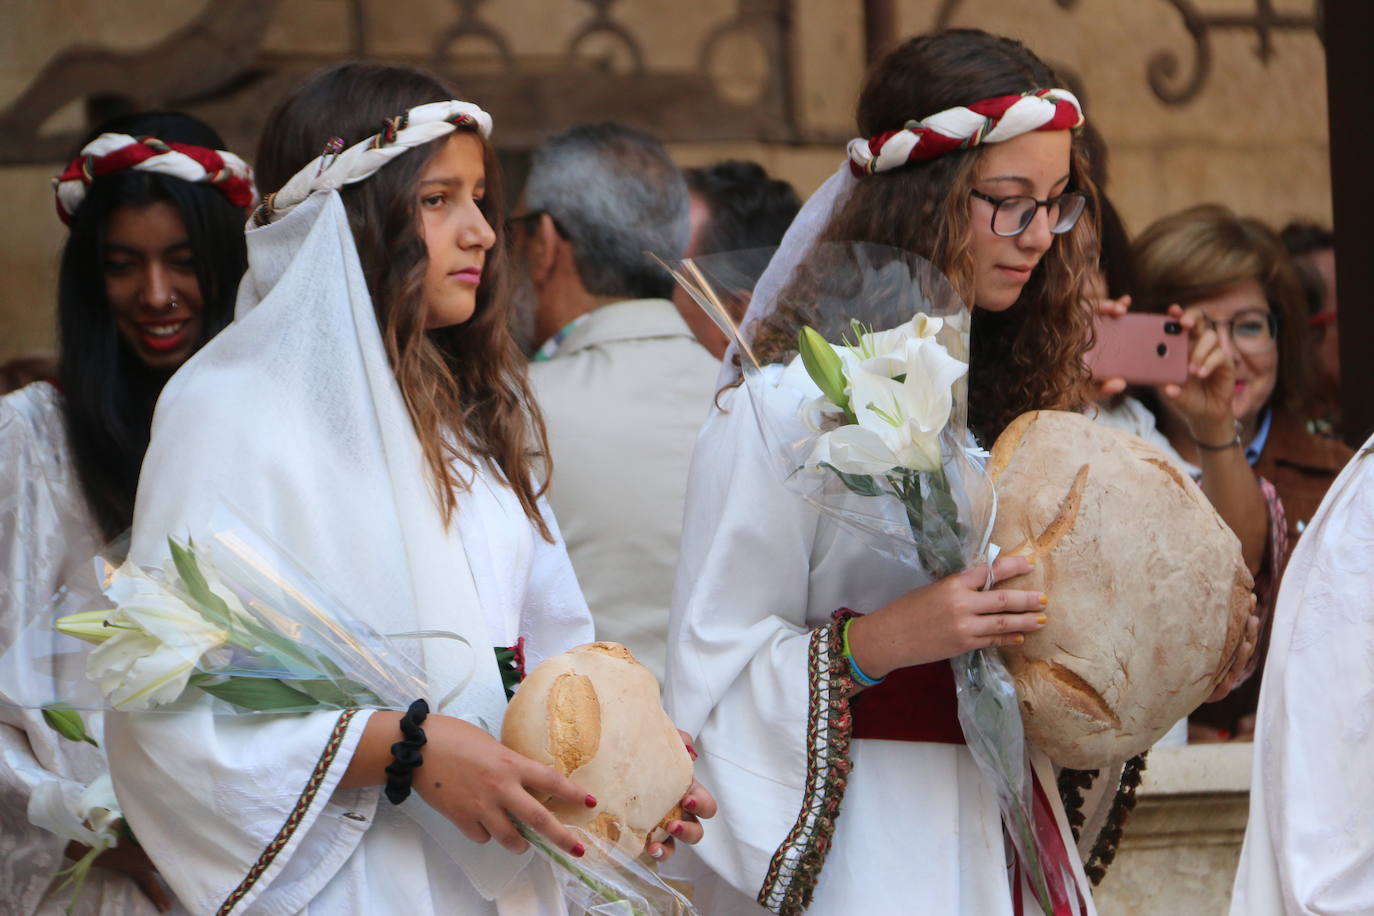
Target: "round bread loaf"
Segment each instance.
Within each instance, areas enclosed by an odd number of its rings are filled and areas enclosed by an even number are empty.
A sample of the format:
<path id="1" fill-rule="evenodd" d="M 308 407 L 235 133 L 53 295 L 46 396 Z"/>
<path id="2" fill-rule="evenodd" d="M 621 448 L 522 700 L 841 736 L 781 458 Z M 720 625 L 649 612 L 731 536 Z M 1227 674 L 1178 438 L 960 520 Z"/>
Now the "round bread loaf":
<path id="1" fill-rule="evenodd" d="M 1034 556 L 1036 564 L 1029 574 L 1000 582 L 999 587 L 1044 591 L 1049 597 L 1047 626 L 1001 652 L 1016 683 L 1028 738 L 1057 764 L 1082 769 L 1112 764 L 1144 751 L 1204 700 L 1228 671 L 1243 641 L 1253 583 L 1236 538 L 1198 487 L 1163 454 L 1137 438 L 1072 413 L 1040 411 L 1020 415 L 996 441 L 988 467 L 999 499 L 993 539 L 1008 554 Z"/>
<path id="2" fill-rule="evenodd" d="M 624 646 L 608 641 L 579 646 L 543 661 L 524 680 L 507 708 L 502 727 L 502 742 L 519 753 L 550 766 L 582 786 L 599 800 L 595 810 L 549 798 L 544 803 L 564 824 L 582 827 L 592 834 L 617 845 L 632 856 L 640 854 L 647 839 L 666 839 L 665 822 L 684 816 L 678 804 L 693 781 L 693 764 L 678 732 L 661 705 L 657 680 Z"/>

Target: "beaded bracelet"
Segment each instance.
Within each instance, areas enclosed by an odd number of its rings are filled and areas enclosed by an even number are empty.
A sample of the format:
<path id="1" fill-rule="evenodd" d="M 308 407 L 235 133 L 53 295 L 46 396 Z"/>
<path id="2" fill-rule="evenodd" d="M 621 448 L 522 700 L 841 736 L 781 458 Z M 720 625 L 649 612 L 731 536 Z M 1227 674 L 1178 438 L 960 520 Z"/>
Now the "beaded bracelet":
<path id="1" fill-rule="evenodd" d="M 848 664 L 850 672 L 856 682 L 864 687 L 872 687 L 884 682 L 885 677 L 874 678 L 866 674 L 861 668 L 852 653 L 849 641 L 849 627 L 853 620 L 853 617 L 844 619 L 841 624 L 842 630 L 842 653 Z"/>
<path id="2" fill-rule="evenodd" d="M 427 739 L 421 726 L 430 711 L 425 699 L 417 699 L 410 707 L 399 723 L 403 739 L 392 744 L 390 749 L 395 760 L 385 768 L 386 775 L 385 796 L 393 805 L 398 805 L 408 798 L 412 790 L 413 771 L 424 763 L 420 750 L 426 743 Z"/>

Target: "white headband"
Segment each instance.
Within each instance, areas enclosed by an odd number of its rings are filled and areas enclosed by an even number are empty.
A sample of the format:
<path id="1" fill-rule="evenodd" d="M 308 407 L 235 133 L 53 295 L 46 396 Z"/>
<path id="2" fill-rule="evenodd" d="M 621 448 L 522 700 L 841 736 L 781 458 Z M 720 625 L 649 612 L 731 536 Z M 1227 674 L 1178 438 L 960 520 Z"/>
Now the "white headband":
<path id="1" fill-rule="evenodd" d="M 384 130 L 343 150 L 327 150 L 300 170 L 277 192 L 266 195 L 254 218 L 260 226 L 289 211 L 316 191 L 336 189 L 368 178 L 388 162 L 410 149 L 444 136 L 460 128 L 476 128 L 483 138 L 491 136 L 492 120 L 488 113 L 472 103 L 456 100 L 417 105 L 398 117 L 389 119 Z"/>

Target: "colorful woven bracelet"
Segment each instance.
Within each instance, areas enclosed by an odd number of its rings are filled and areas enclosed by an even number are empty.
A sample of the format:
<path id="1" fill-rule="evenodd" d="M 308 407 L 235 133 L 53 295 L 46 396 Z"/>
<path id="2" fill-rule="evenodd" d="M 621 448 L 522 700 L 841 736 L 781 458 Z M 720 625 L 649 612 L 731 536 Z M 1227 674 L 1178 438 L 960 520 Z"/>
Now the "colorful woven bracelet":
<path id="1" fill-rule="evenodd" d="M 850 672 L 857 683 L 864 687 L 872 687 L 882 683 L 886 679 L 881 677 L 876 679 L 866 674 L 861 668 L 852 653 L 849 641 L 849 627 L 854 618 L 847 618 L 841 623 L 842 629 L 842 653 L 848 664 Z"/>

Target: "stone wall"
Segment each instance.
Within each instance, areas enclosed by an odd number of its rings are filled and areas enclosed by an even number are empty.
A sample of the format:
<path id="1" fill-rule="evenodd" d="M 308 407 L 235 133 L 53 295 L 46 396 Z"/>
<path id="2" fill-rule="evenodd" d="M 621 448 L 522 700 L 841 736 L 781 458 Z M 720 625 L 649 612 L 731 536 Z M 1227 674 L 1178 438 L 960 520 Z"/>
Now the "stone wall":
<path id="1" fill-rule="evenodd" d="M 1099 916 L 1226 916 L 1247 819 L 1253 746 L 1249 742 L 1155 749 L 1150 753 L 1137 796 L 1138 804 L 1126 826 L 1116 860 L 1094 895 Z"/>
<path id="2" fill-rule="evenodd" d="M 251 150 L 265 108 L 303 71 L 356 53 L 446 67 L 496 115 L 498 144 L 527 149 L 544 129 L 608 114 L 660 132 L 683 165 L 703 164 L 728 156 L 755 158 L 808 194 L 837 166 L 852 127 L 852 108 L 866 65 L 865 14 L 886 7 L 898 37 L 941 25 L 986 27 L 1021 39 L 1084 85 L 1087 110 L 1111 147 L 1111 194 L 1132 230 L 1188 204 L 1214 199 L 1278 224 L 1298 216 L 1330 222 L 1330 200 L 1323 51 L 1311 20 L 1314 0 L 1271 0 L 1276 19 L 1262 21 L 1258 0 L 893 0 L 887 3 L 822 0 L 622 0 L 607 5 L 609 19 L 597 20 L 590 0 L 226 0 L 198 5 L 168 0 L 127 0 L 116 17 L 98 0 L 8 0 L 0 8 L 0 277 L 0 359 L 50 347 L 56 258 L 64 233 L 53 213 L 47 181 L 83 126 L 81 92 L 62 93 L 32 131 L 17 116 L 38 87 L 87 78 L 90 92 L 113 81 L 140 104 L 166 104 L 180 85 L 192 98 L 186 107 L 215 124 L 238 150 Z M 126 58 L 58 57 L 80 47 L 109 49 Z M 1185 91 L 1200 61 L 1208 65 L 1195 93 Z M 1173 75 L 1150 75 L 1167 55 L 1174 61 Z M 1169 103 L 1159 95 L 1189 95 Z"/>

